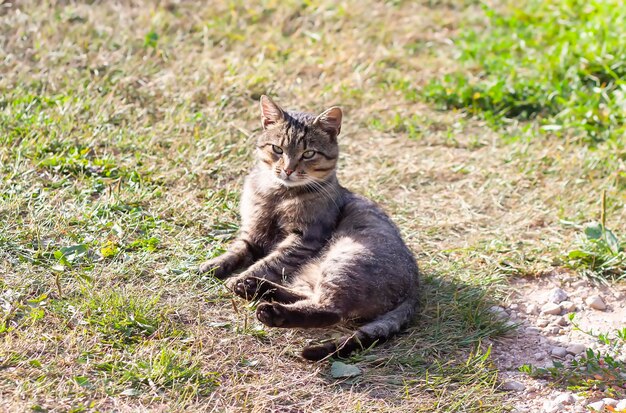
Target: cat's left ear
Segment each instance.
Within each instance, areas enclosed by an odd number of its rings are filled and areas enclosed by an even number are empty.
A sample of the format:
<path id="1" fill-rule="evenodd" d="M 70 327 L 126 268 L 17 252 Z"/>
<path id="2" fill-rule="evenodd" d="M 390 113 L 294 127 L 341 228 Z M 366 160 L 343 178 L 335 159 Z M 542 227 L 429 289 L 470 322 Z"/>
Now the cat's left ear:
<path id="1" fill-rule="evenodd" d="M 330 134 L 334 140 L 339 134 L 341 129 L 342 115 L 342 110 L 338 107 L 331 107 L 323 112 L 315 119 L 314 124 L 318 126 Z"/>

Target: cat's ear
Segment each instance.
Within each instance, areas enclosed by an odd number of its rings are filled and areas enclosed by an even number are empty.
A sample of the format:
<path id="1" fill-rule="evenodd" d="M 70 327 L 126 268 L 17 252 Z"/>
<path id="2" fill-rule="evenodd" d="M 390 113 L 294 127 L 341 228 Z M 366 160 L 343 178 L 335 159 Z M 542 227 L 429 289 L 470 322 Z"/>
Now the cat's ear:
<path id="1" fill-rule="evenodd" d="M 285 116 L 284 112 L 272 99 L 265 95 L 262 95 L 260 99 L 260 103 L 262 123 L 263 128 L 266 129 L 270 125 L 277 123 L 284 120 Z"/>
<path id="2" fill-rule="evenodd" d="M 318 126 L 330 134 L 333 139 L 339 135 L 341 129 L 342 115 L 342 110 L 338 107 L 331 107 L 323 112 L 315 119 L 314 124 Z"/>

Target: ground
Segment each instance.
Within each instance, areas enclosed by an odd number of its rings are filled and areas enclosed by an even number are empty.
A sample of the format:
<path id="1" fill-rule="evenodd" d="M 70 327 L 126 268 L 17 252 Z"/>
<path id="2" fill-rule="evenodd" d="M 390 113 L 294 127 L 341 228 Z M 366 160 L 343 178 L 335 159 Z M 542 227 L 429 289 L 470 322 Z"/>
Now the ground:
<path id="1" fill-rule="evenodd" d="M 616 235 L 626 234 L 624 146 L 611 136 L 591 141 L 561 133 L 538 118 L 498 121 L 458 108 L 445 110 L 423 90 L 449 73 L 478 71 L 463 65 L 457 40 L 468 31 L 487 28 L 489 19 L 479 2 L 442 0 L 413 2 L 184 2 L 0 3 L 0 311 L 0 409 L 9 411 L 478 411 L 574 411 L 606 397 L 626 398 L 619 369 L 612 389 L 563 382 L 566 369 L 555 368 L 553 375 L 518 370 L 524 363 L 539 368 L 575 359 L 574 354 L 553 357 L 552 349 L 579 343 L 611 355 L 611 345 L 577 331 L 567 316 L 540 314 L 553 288 L 562 288 L 576 307 L 574 323 L 619 343 L 615 331 L 624 327 L 624 285 L 602 272 L 570 264 L 569 252 L 583 249 L 585 224 L 602 219 Z M 267 328 L 254 319 L 253 306 L 233 297 L 217 280 L 196 275 L 197 264 L 223 251 L 238 229 L 238 201 L 244 175 L 252 164 L 254 135 L 260 131 L 258 97 L 265 92 L 285 107 L 317 112 L 336 104 L 344 109 L 339 177 L 344 186 L 377 200 L 395 220 L 423 270 L 423 290 L 419 315 L 404 335 L 342 362 L 360 369 L 351 377 L 341 377 L 334 360 L 310 364 L 298 356 L 307 341 L 329 337 L 341 330 L 287 331 Z M 583 300 L 599 293 L 609 307 L 595 311 Z M 557 407 L 554 399 L 563 394 L 575 393 L 576 401 Z M 509 2 L 496 2 L 493 8 L 506 11 Z"/>

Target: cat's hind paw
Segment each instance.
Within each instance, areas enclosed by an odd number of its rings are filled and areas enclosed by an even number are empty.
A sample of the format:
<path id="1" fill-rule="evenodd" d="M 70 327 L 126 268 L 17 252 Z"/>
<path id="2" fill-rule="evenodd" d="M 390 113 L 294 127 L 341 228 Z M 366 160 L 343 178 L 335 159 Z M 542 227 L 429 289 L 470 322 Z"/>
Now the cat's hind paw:
<path id="1" fill-rule="evenodd" d="M 277 303 L 263 303 L 257 306 L 256 315 L 259 321 L 266 325 L 270 327 L 280 327 L 284 325 L 286 320 L 286 313 L 285 309 L 281 304 Z"/>
<path id="2" fill-rule="evenodd" d="M 251 300 L 257 297 L 261 293 L 260 288 L 260 283 L 258 279 L 253 277 L 242 277 L 244 278 L 239 278 L 233 281 L 231 287 L 234 293 L 240 297 L 247 300 Z"/>

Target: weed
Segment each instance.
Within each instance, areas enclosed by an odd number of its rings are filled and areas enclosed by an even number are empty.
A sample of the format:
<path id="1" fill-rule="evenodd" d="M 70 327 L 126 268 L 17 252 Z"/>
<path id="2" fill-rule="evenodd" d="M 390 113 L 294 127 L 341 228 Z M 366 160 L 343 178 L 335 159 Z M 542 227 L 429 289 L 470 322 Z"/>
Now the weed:
<path id="1" fill-rule="evenodd" d="M 618 281 L 626 278 L 626 252 L 624 249 L 624 245 L 612 231 L 606 227 L 606 195 L 603 191 L 602 200 L 602 222 L 594 222 L 587 224 L 584 228 L 584 235 L 578 236 L 578 248 L 570 251 L 564 258 L 565 264 L 570 268 L 574 269 L 582 275 L 590 278 L 596 281 L 604 282 L 608 279 L 614 281 Z"/>

